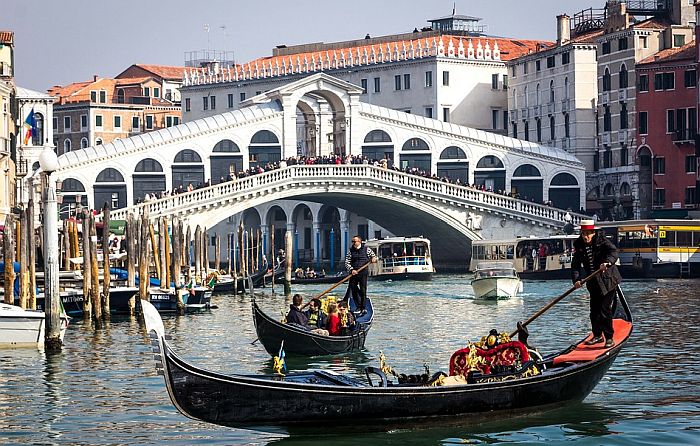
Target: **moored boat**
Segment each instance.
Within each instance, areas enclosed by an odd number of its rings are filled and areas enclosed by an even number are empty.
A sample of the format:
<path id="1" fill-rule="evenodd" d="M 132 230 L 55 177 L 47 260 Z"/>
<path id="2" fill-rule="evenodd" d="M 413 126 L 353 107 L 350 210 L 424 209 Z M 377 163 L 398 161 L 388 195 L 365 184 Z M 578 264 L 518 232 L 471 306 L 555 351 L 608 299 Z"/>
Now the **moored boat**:
<path id="1" fill-rule="evenodd" d="M 26 310 L 17 306 L 0 303 L 0 347 L 40 346 L 44 344 L 45 336 L 45 320 L 46 316 L 43 311 L 33 310 Z M 68 317 L 64 315 L 60 317 L 61 324 L 60 333 L 60 338 L 62 342 L 69 323 Z"/>
<path id="2" fill-rule="evenodd" d="M 382 239 L 370 239 L 365 244 L 376 253 L 378 262 L 369 264 L 368 270 L 370 278 L 376 280 L 431 280 L 435 270 L 433 266 L 430 240 L 424 237 L 389 237 Z"/>
<path id="3" fill-rule="evenodd" d="M 615 345 L 609 348 L 583 345 L 590 335 L 581 339 L 562 351 L 543 357 L 535 354 L 521 357 L 523 362 L 514 370 L 471 373 L 459 379 L 460 374 L 430 378 L 428 382 L 406 380 L 395 383 L 378 369 L 366 368 L 367 381 L 325 370 L 314 370 L 286 375 L 232 375 L 207 371 L 180 358 L 166 340 L 162 320 L 155 310 L 144 304 L 146 326 L 151 335 L 157 371 L 164 377 L 167 391 L 175 407 L 187 417 L 221 425 L 263 429 L 272 426 L 318 425 L 322 422 L 350 425 L 414 423 L 419 419 L 453 419 L 457 417 L 484 414 L 491 416 L 507 415 L 514 410 L 542 410 L 585 399 L 608 370 L 628 340 L 633 328 L 632 317 L 623 295 L 619 290 L 614 308 Z M 457 351 L 450 362 L 450 371 L 460 357 Z M 512 342 L 522 349 L 524 344 Z M 376 376 L 380 381 L 369 379 Z"/>
<path id="4" fill-rule="evenodd" d="M 191 289 L 185 288 L 181 288 L 179 292 L 187 312 L 195 312 L 210 308 L 210 303 L 212 294 L 212 290 L 207 287 L 200 286 L 196 286 Z M 162 313 L 174 313 L 178 312 L 178 296 L 173 288 L 167 289 L 149 288 L 149 300 L 156 309 Z"/>
<path id="5" fill-rule="evenodd" d="M 371 299 L 367 298 L 365 305 L 366 312 L 356 316 L 357 329 L 347 336 L 332 336 L 313 333 L 309 330 L 294 324 L 287 324 L 276 320 L 262 311 L 254 299 L 252 303 L 253 318 L 258 338 L 266 350 L 271 355 L 276 355 L 283 341 L 285 353 L 310 356 L 337 354 L 361 350 L 364 346 L 367 335 L 372 325 L 374 313 Z M 356 306 L 352 297 L 349 301 L 350 310 L 355 312 Z"/>
<path id="6" fill-rule="evenodd" d="M 336 283 L 342 280 L 347 276 L 347 272 L 341 272 L 334 275 L 328 275 L 312 277 L 300 277 L 292 276 L 291 284 L 327 284 Z"/>
<path id="7" fill-rule="evenodd" d="M 511 263 L 507 262 L 481 262 L 478 265 L 471 283 L 476 298 L 491 299 L 503 299 L 515 297 L 517 293 L 521 289 L 522 283 Z"/>

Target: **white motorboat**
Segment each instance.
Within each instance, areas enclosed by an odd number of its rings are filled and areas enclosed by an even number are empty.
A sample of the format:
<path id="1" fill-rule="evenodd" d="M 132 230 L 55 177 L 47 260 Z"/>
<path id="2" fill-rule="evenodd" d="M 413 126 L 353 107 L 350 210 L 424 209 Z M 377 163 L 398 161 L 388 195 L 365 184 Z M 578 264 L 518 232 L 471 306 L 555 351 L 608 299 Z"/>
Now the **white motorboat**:
<path id="1" fill-rule="evenodd" d="M 41 346 L 44 344 L 45 332 L 45 314 L 43 311 L 31 310 L 26 310 L 17 306 L 0 303 L 0 347 Z M 68 316 L 61 316 L 61 322 L 60 339 L 63 340 L 69 321 Z"/>
<path id="2" fill-rule="evenodd" d="M 515 297 L 518 291 L 522 290 L 522 283 L 512 263 L 508 262 L 480 262 L 477 267 L 474 273 L 474 278 L 471 282 L 474 292 L 476 298 L 491 299 L 502 299 Z"/>

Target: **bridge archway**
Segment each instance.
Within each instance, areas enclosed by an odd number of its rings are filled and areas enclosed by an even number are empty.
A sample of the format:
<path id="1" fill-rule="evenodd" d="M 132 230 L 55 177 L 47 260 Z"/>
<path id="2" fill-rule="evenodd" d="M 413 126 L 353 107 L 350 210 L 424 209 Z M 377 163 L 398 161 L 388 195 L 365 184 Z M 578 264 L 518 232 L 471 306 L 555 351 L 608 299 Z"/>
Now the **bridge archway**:
<path id="1" fill-rule="evenodd" d="M 390 135 L 386 132 L 378 128 L 367 133 L 364 138 L 364 142 L 361 148 L 362 154 L 365 157 L 371 160 L 378 160 L 387 159 L 390 165 L 393 164 L 394 158 L 394 147 Z"/>
<path id="2" fill-rule="evenodd" d="M 258 166 L 263 167 L 268 163 L 275 163 L 280 161 L 282 157 L 282 147 L 276 134 L 269 130 L 260 130 L 253 135 L 248 148 L 249 152 L 249 166 L 253 168 Z"/>
<path id="3" fill-rule="evenodd" d="M 531 164 L 524 164 L 517 167 L 514 172 L 511 181 L 511 192 L 518 194 L 520 198 L 539 203 L 543 203 L 543 181 L 541 173 L 538 168 Z"/>
<path id="4" fill-rule="evenodd" d="M 287 229 L 287 224 L 288 218 L 286 212 L 278 204 L 270 207 L 264 217 L 265 223 L 267 226 L 269 232 L 274 225 L 274 241 L 273 252 L 276 253 L 281 249 L 285 249 L 285 233 Z"/>
<path id="5" fill-rule="evenodd" d="M 314 260 L 314 252 L 313 248 L 314 244 L 313 237 L 313 211 L 306 203 L 299 203 L 293 210 L 291 214 L 293 223 L 295 228 L 294 240 L 295 246 L 294 259 L 297 266 L 301 264 L 310 263 Z"/>
<path id="6" fill-rule="evenodd" d="M 217 184 L 223 180 L 220 179 L 228 180 L 231 174 L 236 174 L 243 170 L 243 156 L 239 147 L 235 142 L 229 139 L 223 139 L 214 146 L 210 159 L 210 176 L 212 184 Z"/>
<path id="7" fill-rule="evenodd" d="M 127 187 L 123 175 L 117 170 L 113 168 L 106 168 L 100 172 L 97 176 L 94 187 L 94 208 L 101 209 L 105 203 L 109 205 L 111 209 L 118 209 L 126 206 L 127 202 Z"/>
<path id="8" fill-rule="evenodd" d="M 568 173 L 563 172 L 554 176 L 550 182 L 549 193 L 549 199 L 552 203 L 553 206 L 563 209 L 567 209 L 569 208 L 574 211 L 578 211 L 581 206 L 580 199 L 580 188 L 576 179 L 574 176 Z"/>
<path id="9" fill-rule="evenodd" d="M 74 178 L 66 178 L 61 185 L 61 192 L 62 200 L 59 213 L 62 219 L 68 218 L 73 215 L 76 215 L 76 211 L 79 206 L 86 207 L 88 206 L 88 198 L 85 191 L 85 186 L 78 180 Z"/>
<path id="10" fill-rule="evenodd" d="M 141 201 L 147 194 L 151 195 L 160 193 L 166 190 L 166 177 L 163 171 L 162 165 L 156 160 L 152 158 L 147 158 L 140 161 L 136 166 L 133 175 L 133 197 L 134 203 Z"/>
<path id="11" fill-rule="evenodd" d="M 403 145 L 400 155 L 400 167 L 403 171 L 408 168 L 415 168 L 427 173 L 432 173 L 432 159 L 430 147 L 426 141 L 421 138 L 416 137 L 408 139 Z"/>
<path id="12" fill-rule="evenodd" d="M 478 186 L 484 186 L 486 190 L 496 191 L 501 190 L 505 190 L 505 182 L 506 170 L 501 159 L 494 155 L 488 155 L 481 158 L 478 162 L 474 173 L 475 177 L 474 183 Z"/>
<path id="13" fill-rule="evenodd" d="M 441 152 L 437 166 L 437 174 L 439 178 L 446 177 L 454 181 L 459 180 L 461 184 L 469 184 L 469 162 L 468 157 L 464 150 L 457 146 L 448 146 Z"/>
<path id="14" fill-rule="evenodd" d="M 204 167 L 201 156 L 195 151 L 190 149 L 185 149 L 177 153 L 172 164 L 172 188 L 175 189 L 181 187 L 186 188 L 191 184 L 194 188 L 203 185 L 205 181 Z"/>

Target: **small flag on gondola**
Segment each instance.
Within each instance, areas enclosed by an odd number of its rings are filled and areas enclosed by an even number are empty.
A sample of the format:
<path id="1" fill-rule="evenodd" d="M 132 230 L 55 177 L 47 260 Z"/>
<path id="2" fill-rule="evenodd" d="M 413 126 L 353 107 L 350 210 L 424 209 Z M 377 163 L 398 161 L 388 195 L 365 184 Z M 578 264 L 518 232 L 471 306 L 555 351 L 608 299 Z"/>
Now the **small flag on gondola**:
<path id="1" fill-rule="evenodd" d="M 284 339 L 281 343 L 280 348 L 278 355 L 273 358 L 273 371 L 280 376 L 284 376 L 283 372 L 287 371 L 285 360 L 285 354 L 283 346 L 284 346 Z"/>

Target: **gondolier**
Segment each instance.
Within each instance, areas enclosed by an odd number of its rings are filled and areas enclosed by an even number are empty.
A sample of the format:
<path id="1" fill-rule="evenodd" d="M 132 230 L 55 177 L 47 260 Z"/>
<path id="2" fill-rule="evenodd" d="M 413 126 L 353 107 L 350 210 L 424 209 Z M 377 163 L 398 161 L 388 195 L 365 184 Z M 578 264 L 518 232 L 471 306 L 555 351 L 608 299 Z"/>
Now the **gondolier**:
<path id="1" fill-rule="evenodd" d="M 355 235 L 352 239 L 352 244 L 345 258 L 345 266 L 347 270 L 352 276 L 349 281 L 348 291 L 346 294 L 346 300 L 350 293 L 357 304 L 358 311 L 362 312 L 365 311 L 365 306 L 368 276 L 368 272 L 366 268 L 361 270 L 359 269 L 369 262 L 376 262 L 377 258 L 375 253 L 363 243 L 360 235 Z"/>
<path id="2" fill-rule="evenodd" d="M 614 346 L 613 333 L 613 306 L 618 285 L 622 279 L 615 264 L 618 258 L 618 249 L 600 232 L 596 232 L 595 222 L 591 220 L 581 220 L 580 227 L 581 236 L 573 242 L 574 250 L 572 261 L 572 282 L 577 288 L 581 286 L 581 269 L 585 271 L 586 276 L 599 269 L 603 271 L 585 284 L 590 294 L 590 315 L 593 337 L 585 343 L 588 345 L 592 345 L 604 342 L 606 348 Z"/>

